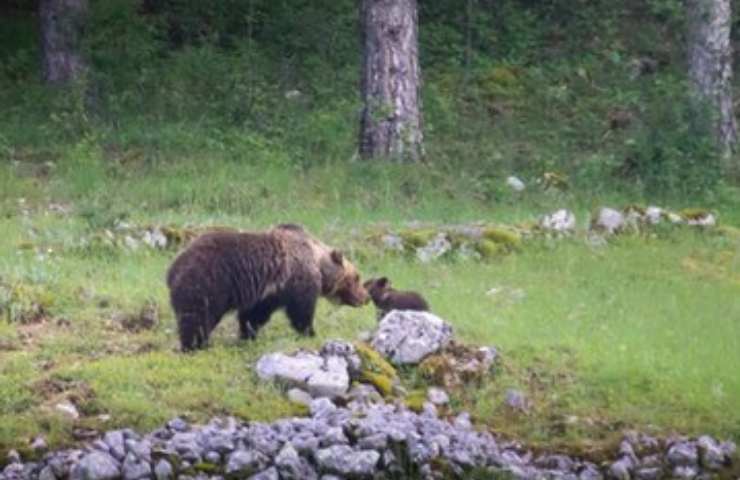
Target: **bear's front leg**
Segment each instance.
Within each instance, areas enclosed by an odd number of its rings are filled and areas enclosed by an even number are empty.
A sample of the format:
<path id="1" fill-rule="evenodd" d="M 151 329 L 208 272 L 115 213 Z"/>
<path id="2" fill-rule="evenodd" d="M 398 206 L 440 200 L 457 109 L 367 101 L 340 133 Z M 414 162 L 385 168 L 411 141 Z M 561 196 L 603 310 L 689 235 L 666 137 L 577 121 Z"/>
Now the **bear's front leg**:
<path id="1" fill-rule="evenodd" d="M 313 320 L 318 294 L 307 294 L 296 297 L 290 300 L 286 308 L 286 313 L 290 321 L 293 328 L 302 335 L 309 336 L 315 336 L 315 332 L 313 326 Z"/>
<path id="2" fill-rule="evenodd" d="M 260 328 L 266 324 L 278 306 L 275 302 L 267 301 L 263 301 L 251 308 L 239 310 L 238 316 L 240 331 L 240 338 L 244 340 L 250 340 L 255 338 Z"/>

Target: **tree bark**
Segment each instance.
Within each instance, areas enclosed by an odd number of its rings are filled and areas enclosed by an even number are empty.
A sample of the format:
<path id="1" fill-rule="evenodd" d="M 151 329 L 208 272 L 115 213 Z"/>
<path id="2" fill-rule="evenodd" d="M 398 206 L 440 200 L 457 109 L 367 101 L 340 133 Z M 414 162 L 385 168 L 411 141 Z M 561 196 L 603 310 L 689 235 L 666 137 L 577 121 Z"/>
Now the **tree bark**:
<path id="1" fill-rule="evenodd" d="M 420 87 L 421 79 L 418 57 L 418 13 L 416 0 L 361 0 L 361 28 L 363 55 L 361 83 L 361 93 L 363 104 L 360 126 L 359 151 L 363 158 L 391 158 L 404 161 L 418 161 L 423 155 L 423 144 Z"/>
<path id="2" fill-rule="evenodd" d="M 689 78 L 692 89 L 692 97 L 697 114 L 695 118 L 700 122 L 707 122 L 722 154 L 727 155 L 731 153 L 737 142 L 736 120 L 734 116 L 732 94 L 732 52 L 730 40 L 731 26 L 731 0 L 687 0 L 688 24 L 688 50 Z"/>
<path id="3" fill-rule="evenodd" d="M 44 81 L 51 85 L 63 85 L 79 80 L 86 70 L 86 64 L 82 53 L 81 38 L 88 7 L 88 0 L 39 0 L 39 13 L 41 37 L 42 73 Z"/>

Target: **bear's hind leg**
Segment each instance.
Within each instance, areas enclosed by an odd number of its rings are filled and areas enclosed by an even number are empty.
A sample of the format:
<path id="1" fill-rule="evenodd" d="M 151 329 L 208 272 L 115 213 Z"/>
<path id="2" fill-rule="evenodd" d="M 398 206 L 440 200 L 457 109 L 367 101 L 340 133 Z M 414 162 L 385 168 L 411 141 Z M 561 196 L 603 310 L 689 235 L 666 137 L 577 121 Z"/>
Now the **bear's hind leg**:
<path id="1" fill-rule="evenodd" d="M 299 333 L 306 336 L 314 336 L 315 332 L 313 326 L 313 319 L 318 296 L 307 295 L 302 297 L 291 299 L 287 305 L 286 309 L 286 313 L 290 321 L 293 328 Z"/>
<path id="2" fill-rule="evenodd" d="M 244 340 L 250 340 L 255 338 L 260 328 L 268 322 L 271 316 L 280 306 L 276 301 L 266 300 L 259 303 L 250 309 L 243 310 L 239 310 L 238 316 L 240 331 L 240 338 Z"/>

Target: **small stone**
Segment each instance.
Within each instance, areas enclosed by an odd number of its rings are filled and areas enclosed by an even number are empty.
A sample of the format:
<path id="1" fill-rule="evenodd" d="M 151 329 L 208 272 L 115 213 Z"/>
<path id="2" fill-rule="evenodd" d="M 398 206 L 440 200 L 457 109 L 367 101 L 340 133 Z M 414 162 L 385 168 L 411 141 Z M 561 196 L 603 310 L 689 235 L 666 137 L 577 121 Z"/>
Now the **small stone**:
<path id="1" fill-rule="evenodd" d="M 47 466 L 43 468 L 39 474 L 38 480 L 57 480 L 57 478 L 53 470 L 50 466 Z"/>
<path id="2" fill-rule="evenodd" d="M 18 464 L 22 463 L 21 460 L 20 454 L 15 450 L 10 450 L 7 454 L 7 460 L 9 464 Z"/>
<path id="3" fill-rule="evenodd" d="M 674 480 L 693 479 L 698 475 L 698 471 L 696 467 L 692 466 L 684 465 L 678 465 L 673 469 L 672 473 L 672 477 Z"/>
<path id="4" fill-rule="evenodd" d="M 655 467 L 651 467 L 647 468 L 640 468 L 635 471 L 635 478 L 638 480 L 659 480 L 662 476 L 663 472 L 661 468 Z"/>
<path id="5" fill-rule="evenodd" d="M 70 476 L 70 480 L 115 480 L 119 478 L 121 474 L 119 465 L 113 457 L 104 452 L 94 451 L 84 456 L 77 465 L 73 468 Z"/>
<path id="6" fill-rule="evenodd" d="M 449 403 L 449 397 L 446 392 L 442 389 L 437 387 L 430 387 L 427 391 L 427 397 L 428 401 L 435 405 L 445 405 Z"/>
<path id="7" fill-rule="evenodd" d="M 578 480 L 602 480 L 603 476 L 595 464 L 588 463 L 583 466 L 578 475 Z"/>
<path id="8" fill-rule="evenodd" d="M 402 252 L 404 251 L 404 244 L 403 239 L 399 235 L 393 234 L 385 234 L 381 239 L 384 246 L 387 250 Z"/>
<path id="9" fill-rule="evenodd" d="M 629 457 L 623 457 L 615 462 L 609 467 L 608 471 L 608 475 L 610 479 L 615 480 L 630 480 L 631 476 L 630 472 L 634 465 L 632 461 Z"/>
<path id="10" fill-rule="evenodd" d="M 416 249 L 416 258 L 422 263 L 428 263 L 441 257 L 452 249 L 452 245 L 444 232 L 440 232 L 424 246 Z"/>
<path id="11" fill-rule="evenodd" d="M 572 212 L 566 209 L 561 209 L 544 216 L 539 220 L 539 225 L 543 230 L 563 234 L 572 233 L 576 227 L 576 217 Z"/>
<path id="12" fill-rule="evenodd" d="M 725 465 L 725 456 L 719 444 L 712 438 L 708 436 L 701 436 L 697 441 L 697 445 L 700 453 L 701 465 L 710 470 L 721 470 Z"/>
<path id="13" fill-rule="evenodd" d="M 320 444 L 322 448 L 328 447 L 334 445 L 344 445 L 349 443 L 349 441 L 344 433 L 343 429 L 340 427 L 330 427 L 323 435 L 320 440 Z"/>
<path id="14" fill-rule="evenodd" d="M 268 466 L 269 459 L 264 455 L 258 451 L 252 450 L 237 450 L 229 456 L 226 468 L 226 473 L 229 475 L 251 475 L 264 469 Z"/>
<path id="15" fill-rule="evenodd" d="M 288 390 L 286 395 L 289 400 L 294 403 L 307 406 L 308 407 L 313 399 L 310 394 L 303 390 L 298 388 L 292 388 Z"/>
<path id="16" fill-rule="evenodd" d="M 625 220 L 624 216 L 620 211 L 606 207 L 601 207 L 591 222 L 591 229 L 600 232 L 608 234 L 614 234 L 619 232 L 625 227 Z"/>
<path id="17" fill-rule="evenodd" d="M 689 442 L 677 442 L 670 447 L 666 456 L 667 460 L 674 466 L 688 466 L 693 467 L 698 464 L 698 453 L 695 445 Z"/>
<path id="18" fill-rule="evenodd" d="M 283 447 L 280 452 L 275 458 L 275 465 L 281 478 L 285 480 L 308 480 L 318 478 L 317 474 L 306 459 L 302 458 L 289 441 Z"/>
<path id="19" fill-rule="evenodd" d="M 59 412 L 63 414 L 67 417 L 73 420 L 77 420 L 80 416 L 78 411 L 74 404 L 68 401 L 64 401 L 59 403 L 55 405 L 55 409 Z"/>
<path id="20" fill-rule="evenodd" d="M 351 447 L 341 445 L 318 450 L 315 454 L 315 459 L 321 470 L 330 473 L 356 477 L 370 477 L 375 473 L 377 464 L 380 458 L 380 453 L 373 450 L 366 450 L 354 451 Z"/>
<path id="21" fill-rule="evenodd" d="M 525 185 L 523 181 L 518 178 L 514 176 L 509 176 L 506 180 L 506 184 L 513 190 L 516 192 L 520 192 L 524 190 L 525 189 Z"/>
<path id="22" fill-rule="evenodd" d="M 139 480 L 151 478 L 151 467 L 148 462 L 137 459 L 133 453 L 127 454 L 123 463 L 123 480 Z"/>
<path id="23" fill-rule="evenodd" d="M 728 460 L 734 456 L 737 450 L 736 444 L 735 443 L 730 441 L 726 441 L 726 442 L 721 443 L 720 448 L 723 453 Z"/>
<path id="24" fill-rule="evenodd" d="M 367 450 L 374 450 L 381 451 L 387 448 L 388 442 L 387 435 L 383 433 L 376 434 L 360 438 L 357 444 L 360 449 Z"/>
<path id="25" fill-rule="evenodd" d="M 125 450 L 125 442 L 123 432 L 118 430 L 105 433 L 103 440 L 108 447 L 111 455 L 117 460 L 122 461 L 124 458 L 126 453 Z"/>
<path id="26" fill-rule="evenodd" d="M 154 469 L 154 472 L 156 480 L 169 480 L 174 478 L 174 472 L 171 464 L 166 460 L 162 459 L 157 462 Z"/>
<path id="27" fill-rule="evenodd" d="M 44 437 L 40 435 L 35 437 L 32 441 L 30 446 L 32 450 L 33 450 L 38 453 L 38 452 L 42 452 L 47 450 L 48 446 L 46 441 Z"/>
<path id="28" fill-rule="evenodd" d="M 186 421 L 179 417 L 176 417 L 168 422 L 167 425 L 168 428 L 177 432 L 185 432 L 189 429 L 189 425 Z"/>
<path id="29" fill-rule="evenodd" d="M 210 451 L 204 456 L 205 461 L 211 464 L 220 464 L 221 462 L 221 456 L 218 452 L 214 451 Z"/>
<path id="30" fill-rule="evenodd" d="M 527 413 L 529 409 L 529 401 L 523 392 L 514 389 L 510 389 L 506 391 L 505 398 L 505 402 L 507 406 L 514 410 Z"/>
<path id="31" fill-rule="evenodd" d="M 660 223 L 663 218 L 664 212 L 662 208 L 655 206 L 648 206 L 645 211 L 645 218 L 650 225 L 656 225 Z"/>
<path id="32" fill-rule="evenodd" d="M 271 467 L 267 469 L 257 473 L 249 477 L 248 476 L 248 480 L 280 480 L 279 473 L 275 467 Z"/>

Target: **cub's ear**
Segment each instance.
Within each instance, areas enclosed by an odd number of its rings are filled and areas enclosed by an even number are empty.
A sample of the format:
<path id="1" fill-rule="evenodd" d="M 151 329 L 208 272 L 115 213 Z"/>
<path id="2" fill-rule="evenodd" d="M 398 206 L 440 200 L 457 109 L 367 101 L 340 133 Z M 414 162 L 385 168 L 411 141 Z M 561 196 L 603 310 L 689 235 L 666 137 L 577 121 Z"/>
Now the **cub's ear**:
<path id="1" fill-rule="evenodd" d="M 340 251 L 336 250 L 332 250 L 330 254 L 330 257 L 332 261 L 338 265 L 342 265 L 343 263 L 343 255 Z"/>
<path id="2" fill-rule="evenodd" d="M 382 288 L 385 288 L 390 287 L 390 282 L 388 278 L 386 277 L 382 277 L 377 280 L 377 285 Z"/>

